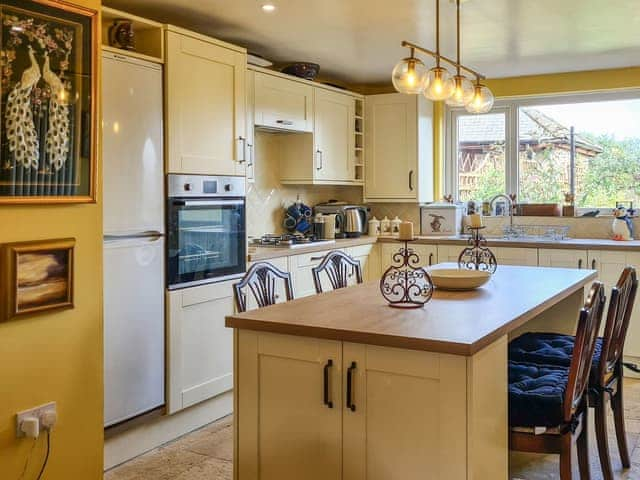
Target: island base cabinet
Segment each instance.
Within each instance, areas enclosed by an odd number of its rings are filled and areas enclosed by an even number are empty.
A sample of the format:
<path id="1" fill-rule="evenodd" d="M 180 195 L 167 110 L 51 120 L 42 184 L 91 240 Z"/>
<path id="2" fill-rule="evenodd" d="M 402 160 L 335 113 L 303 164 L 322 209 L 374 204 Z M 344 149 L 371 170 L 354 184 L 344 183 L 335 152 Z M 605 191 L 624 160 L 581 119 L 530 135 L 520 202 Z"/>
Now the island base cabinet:
<path id="1" fill-rule="evenodd" d="M 459 356 L 241 330 L 236 330 L 236 434 L 234 479 L 239 480 L 270 479 L 419 480 L 508 479 L 507 370 L 507 341 L 504 337 L 471 357 Z M 327 372 L 328 398 L 332 403 L 332 409 L 327 406 L 324 394 L 325 368 L 329 359 L 333 361 Z"/>

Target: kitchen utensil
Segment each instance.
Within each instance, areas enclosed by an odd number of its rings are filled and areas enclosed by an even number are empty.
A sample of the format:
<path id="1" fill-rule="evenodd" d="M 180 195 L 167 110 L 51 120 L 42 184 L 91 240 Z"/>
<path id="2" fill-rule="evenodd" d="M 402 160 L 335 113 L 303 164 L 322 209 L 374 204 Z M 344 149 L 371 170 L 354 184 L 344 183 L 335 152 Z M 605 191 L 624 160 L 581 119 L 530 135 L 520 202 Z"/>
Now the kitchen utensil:
<path id="1" fill-rule="evenodd" d="M 434 269 L 429 271 L 432 281 L 437 288 L 442 290 L 461 291 L 465 291 L 477 289 L 487 283 L 491 277 L 491 273 L 484 271 L 462 269 Z"/>

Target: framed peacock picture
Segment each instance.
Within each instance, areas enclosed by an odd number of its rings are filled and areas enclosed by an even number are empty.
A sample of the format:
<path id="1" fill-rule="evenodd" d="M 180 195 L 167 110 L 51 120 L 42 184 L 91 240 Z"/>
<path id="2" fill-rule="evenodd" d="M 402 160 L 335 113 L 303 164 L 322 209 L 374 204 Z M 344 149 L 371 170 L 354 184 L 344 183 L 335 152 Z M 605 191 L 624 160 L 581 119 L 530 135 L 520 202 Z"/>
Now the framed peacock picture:
<path id="1" fill-rule="evenodd" d="M 0 203 L 87 203 L 95 201 L 96 181 L 96 149 L 97 145 L 96 110 L 97 88 L 96 70 L 97 52 L 97 12 L 60 1 L 46 0 L 0 0 L 0 70 Z"/>

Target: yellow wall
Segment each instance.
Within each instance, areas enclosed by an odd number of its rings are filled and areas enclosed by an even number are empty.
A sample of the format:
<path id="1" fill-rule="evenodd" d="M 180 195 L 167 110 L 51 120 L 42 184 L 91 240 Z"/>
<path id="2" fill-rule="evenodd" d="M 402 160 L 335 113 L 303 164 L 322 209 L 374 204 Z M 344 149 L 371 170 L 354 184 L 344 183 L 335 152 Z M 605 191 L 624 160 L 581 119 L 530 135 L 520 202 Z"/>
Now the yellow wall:
<path id="1" fill-rule="evenodd" d="M 74 206 L 0 206 L 0 243 L 38 239 L 76 237 L 75 298 L 75 309 L 8 323 L 0 324 L 0 479 L 18 479 L 32 446 L 32 440 L 15 440 L 15 412 L 51 401 L 57 401 L 59 420 L 52 434 L 52 452 L 47 470 L 44 476 L 47 480 L 90 480 L 102 478 L 103 439 L 102 322 L 102 226 L 101 201 L 96 204 Z M 40 437 L 34 450 L 26 478 L 35 478 L 44 455 L 44 437 Z M 95 9 L 100 8 L 100 0 L 75 0 L 78 4 Z"/>

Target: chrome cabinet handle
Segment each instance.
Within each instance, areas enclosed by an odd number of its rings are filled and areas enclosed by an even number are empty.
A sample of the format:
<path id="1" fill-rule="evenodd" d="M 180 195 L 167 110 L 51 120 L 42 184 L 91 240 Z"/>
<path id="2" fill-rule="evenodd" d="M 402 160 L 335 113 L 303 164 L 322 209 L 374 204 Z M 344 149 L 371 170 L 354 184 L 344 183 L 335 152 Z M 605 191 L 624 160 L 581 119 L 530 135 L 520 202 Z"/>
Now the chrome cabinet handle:
<path id="1" fill-rule="evenodd" d="M 247 148 L 249 152 L 249 160 L 247 164 L 248 167 L 252 167 L 254 164 L 254 151 L 253 144 L 251 144 L 247 143 Z"/>
<path id="2" fill-rule="evenodd" d="M 414 190 L 413 183 L 413 177 L 414 171 L 412 170 L 410 170 L 409 175 L 409 190 L 412 191 Z"/>
<path id="3" fill-rule="evenodd" d="M 583 260 L 581 259 L 579 259 L 578 262 L 578 269 L 582 269 Z"/>
<path id="4" fill-rule="evenodd" d="M 323 168 L 323 153 L 319 148 L 316 152 L 317 161 L 317 165 L 316 169 L 318 170 L 322 170 Z"/>
<path id="5" fill-rule="evenodd" d="M 238 163 L 245 163 L 246 161 L 246 151 L 247 145 L 246 138 L 241 136 L 239 137 L 238 138 Z M 241 158 L 240 156 L 240 152 L 242 153 Z"/>
<path id="6" fill-rule="evenodd" d="M 278 120 L 275 122 L 281 125 L 284 125 L 289 126 L 293 125 L 293 122 L 288 120 Z"/>
<path id="7" fill-rule="evenodd" d="M 333 366 L 333 362 L 330 358 L 325 365 L 323 369 L 323 402 L 328 408 L 333 409 L 333 403 L 329 397 L 329 369 Z"/>

